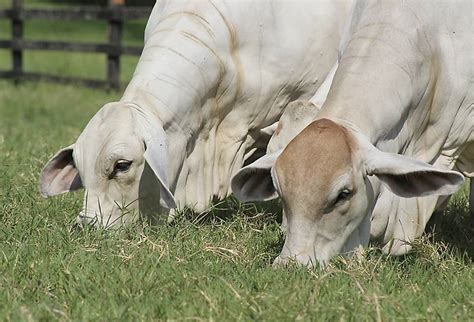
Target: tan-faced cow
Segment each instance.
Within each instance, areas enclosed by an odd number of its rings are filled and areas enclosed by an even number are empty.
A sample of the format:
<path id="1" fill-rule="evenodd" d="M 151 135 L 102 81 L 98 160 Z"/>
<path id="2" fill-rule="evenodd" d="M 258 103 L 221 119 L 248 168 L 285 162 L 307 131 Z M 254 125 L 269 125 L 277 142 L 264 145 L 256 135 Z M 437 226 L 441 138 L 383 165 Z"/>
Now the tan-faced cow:
<path id="1" fill-rule="evenodd" d="M 287 235 L 283 249 L 275 263 L 284 263 L 292 258 L 303 264 L 326 263 L 334 255 L 350 252 L 368 243 L 370 237 L 381 242 L 385 251 L 395 255 L 406 253 L 411 247 L 410 242 L 422 233 L 428 220 L 436 207 L 461 186 L 465 176 L 474 177 L 474 109 L 472 1 L 445 2 L 437 1 L 359 1 L 355 9 L 348 40 L 327 98 L 315 121 L 309 125 L 283 149 L 267 155 L 239 171 L 232 181 L 232 187 L 237 196 L 244 200 L 265 200 L 281 196 L 288 221 Z"/>

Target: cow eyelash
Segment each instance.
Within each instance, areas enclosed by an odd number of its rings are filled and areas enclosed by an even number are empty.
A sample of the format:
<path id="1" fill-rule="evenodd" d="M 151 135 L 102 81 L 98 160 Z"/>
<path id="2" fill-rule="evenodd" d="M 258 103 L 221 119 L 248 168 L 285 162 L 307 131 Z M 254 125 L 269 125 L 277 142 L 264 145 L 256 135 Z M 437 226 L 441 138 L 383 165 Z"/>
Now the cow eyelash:
<path id="1" fill-rule="evenodd" d="M 130 170 L 133 161 L 124 160 L 120 160 L 115 163 L 113 171 L 110 176 L 110 178 L 112 178 L 119 173 L 124 173 Z"/>
<path id="2" fill-rule="evenodd" d="M 346 188 L 343 188 L 339 193 L 333 204 L 334 205 L 335 205 L 344 200 L 346 200 L 352 195 L 352 191 L 350 189 Z"/>

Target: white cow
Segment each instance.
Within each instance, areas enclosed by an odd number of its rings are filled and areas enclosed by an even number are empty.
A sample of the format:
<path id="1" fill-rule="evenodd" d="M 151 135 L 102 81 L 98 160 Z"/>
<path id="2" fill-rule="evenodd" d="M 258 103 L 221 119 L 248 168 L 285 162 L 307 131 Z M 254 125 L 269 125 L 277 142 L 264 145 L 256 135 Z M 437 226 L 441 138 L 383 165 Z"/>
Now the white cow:
<path id="1" fill-rule="evenodd" d="M 120 102 L 107 104 L 93 117 L 75 143 L 59 151 L 45 166 L 40 179 L 40 190 L 43 196 L 51 196 L 85 187 L 84 207 L 78 218 L 79 222 L 107 226 L 133 221 L 138 211 L 147 216 L 176 207 L 191 206 L 198 212 L 206 209 L 213 197 L 224 198 L 230 193 L 230 178 L 256 149 L 261 129 L 277 120 L 288 102 L 300 98 L 307 99 L 319 86 L 336 60 L 338 46 L 345 20 L 350 11 L 350 1 L 186 1 L 157 1 L 145 30 L 145 46 L 133 77 Z M 159 199 L 163 208 L 159 209 Z"/>
<path id="2" fill-rule="evenodd" d="M 281 196 L 288 221 L 287 237 L 281 253 L 275 263 L 285 263 L 291 258 L 303 264 L 325 263 L 336 254 L 347 253 L 366 245 L 370 237 L 381 242 L 385 251 L 395 255 L 406 253 L 411 247 L 410 242 L 422 233 L 428 220 L 435 209 L 464 182 L 464 176 L 474 177 L 474 111 L 472 1 L 359 1 L 356 6 L 347 44 L 327 98 L 315 121 L 308 126 L 283 149 L 267 155 L 239 171 L 232 180 L 232 187 L 236 195 L 243 200 L 266 200 Z"/>

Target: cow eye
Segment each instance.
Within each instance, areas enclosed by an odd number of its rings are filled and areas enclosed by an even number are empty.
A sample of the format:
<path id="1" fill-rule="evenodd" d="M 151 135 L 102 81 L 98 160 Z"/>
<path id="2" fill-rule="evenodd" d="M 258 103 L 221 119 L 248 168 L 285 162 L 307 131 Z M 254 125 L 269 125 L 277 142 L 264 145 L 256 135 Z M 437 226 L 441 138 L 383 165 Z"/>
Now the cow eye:
<path id="1" fill-rule="evenodd" d="M 334 202 L 334 206 L 335 205 L 340 202 L 346 200 L 352 195 L 352 191 L 350 189 L 346 188 L 345 188 L 341 190 L 338 195 Z"/>
<path id="2" fill-rule="evenodd" d="M 132 162 L 133 161 L 122 160 L 120 160 L 115 164 L 114 169 L 114 173 L 123 172 L 125 172 L 129 170 L 131 166 Z"/>

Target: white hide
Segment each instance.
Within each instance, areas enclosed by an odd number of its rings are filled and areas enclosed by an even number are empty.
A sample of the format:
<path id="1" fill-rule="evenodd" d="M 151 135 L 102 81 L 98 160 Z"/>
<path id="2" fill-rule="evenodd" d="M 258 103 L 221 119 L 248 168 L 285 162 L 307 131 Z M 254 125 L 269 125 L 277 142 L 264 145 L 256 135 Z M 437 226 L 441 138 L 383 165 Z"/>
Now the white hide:
<path id="1" fill-rule="evenodd" d="M 473 82 L 474 38 L 472 24 L 472 1 L 452 2 L 413 1 L 409 2 L 357 1 L 348 35 L 343 36 L 344 50 L 327 99 L 317 117 L 331 120 L 345 127 L 349 132 L 374 146 L 374 150 L 367 150 L 365 158 L 370 158 L 376 150 L 400 154 L 433 165 L 435 169 L 442 169 L 453 178 L 450 189 L 441 190 L 430 196 L 406 198 L 402 190 L 390 189 L 375 176 L 369 177 L 370 182 L 366 182 L 373 190 L 373 211 L 369 204 L 366 216 L 353 231 L 362 240 L 368 241 L 368 230 L 364 225 L 369 217 L 370 237 L 383 245 L 385 251 L 394 255 L 404 254 L 411 249 L 411 242 L 424 231 L 426 224 L 436 207 L 445 197 L 438 194 L 452 194 L 462 180 L 453 175 L 452 169 L 472 178 L 474 174 L 474 89 Z M 345 247 L 327 245 L 314 249 L 321 263 L 326 263 L 328 253 L 334 255 L 334 250 L 341 252 L 352 242 L 352 237 L 345 236 Z M 234 177 L 233 182 L 246 182 L 241 176 L 252 171 L 251 163 Z M 285 248 L 276 262 L 285 262 L 291 251 Z M 297 238 L 292 238 L 290 243 L 309 246 L 301 235 Z M 297 237 L 299 230 L 289 226 L 290 231 Z M 245 198 L 254 200 L 261 198 L 254 194 Z M 295 258 L 306 264 L 309 257 Z M 300 230 L 306 235 L 307 226 L 301 225 Z M 272 168 L 259 173 L 273 173 Z M 390 162 L 397 164 L 396 158 L 389 158 Z M 241 189 L 237 183 L 233 189 Z M 316 238 L 310 233 L 308 238 Z"/>
<path id="2" fill-rule="evenodd" d="M 471 18 L 472 2 L 465 0 L 454 3 L 413 1 L 400 4 L 381 1 L 360 1 L 357 5 L 358 16 L 351 32 L 351 39 L 341 59 L 339 68 L 325 106 L 319 117 L 329 117 L 364 135 L 374 146 L 383 151 L 402 154 L 433 165 L 438 168 L 456 170 L 471 178 L 474 173 L 474 76 L 472 67 L 474 62 L 474 37 Z M 385 251 L 395 255 L 404 254 L 411 249 L 410 243 L 422 234 L 441 197 L 436 195 L 419 198 L 405 198 L 395 195 L 379 182 L 374 182 L 376 202 L 371 218 L 371 238 L 381 242 Z M 369 38 L 378 40 L 369 45 Z"/>
<path id="3" fill-rule="evenodd" d="M 349 14 L 351 1 L 256 1 L 251 5 L 244 1 L 161 1 L 155 5 L 145 31 L 145 46 L 134 74 L 120 102 L 105 106 L 95 115 L 74 145 L 73 158 L 67 155 L 64 163 L 76 165 L 86 191 L 83 210 L 79 222 L 89 222 L 97 216 L 103 217 L 100 222 L 121 224 L 132 221 L 145 199 L 151 208 L 160 202 L 164 208 L 189 206 L 199 212 L 207 209 L 213 197 L 224 198 L 230 193 L 229 182 L 232 174 L 242 167 L 244 160 L 257 146 L 261 129 L 277 120 L 288 103 L 296 99 L 308 99 L 317 90 L 337 59 L 338 47 L 345 19 Z M 46 191 L 52 181 L 60 179 L 61 170 L 49 162 L 40 182 L 42 191 Z M 124 153 L 131 163 L 130 170 L 117 172 L 117 164 L 126 162 Z M 67 190 L 49 190 L 44 196 L 54 195 Z M 149 153 L 149 148 L 159 152 Z M 153 208 L 150 212 L 163 211 Z M 160 171 L 160 176 L 152 177 Z"/>

